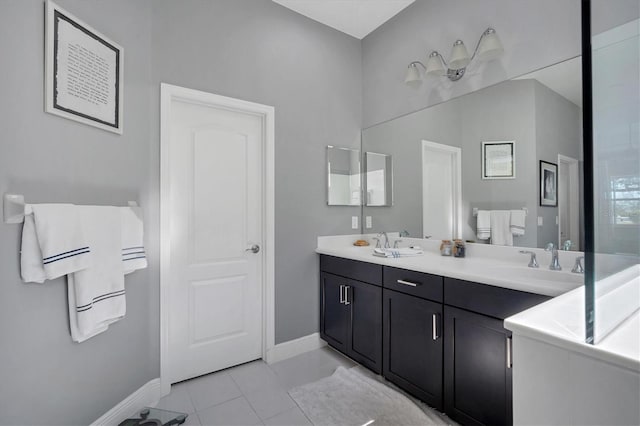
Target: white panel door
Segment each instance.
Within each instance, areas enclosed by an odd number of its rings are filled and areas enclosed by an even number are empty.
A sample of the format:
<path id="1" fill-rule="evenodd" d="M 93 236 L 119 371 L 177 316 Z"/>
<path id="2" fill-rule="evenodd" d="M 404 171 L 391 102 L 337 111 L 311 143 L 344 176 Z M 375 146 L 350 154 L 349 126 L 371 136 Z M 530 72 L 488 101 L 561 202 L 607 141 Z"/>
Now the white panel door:
<path id="1" fill-rule="evenodd" d="M 260 358 L 262 354 L 262 250 L 255 253 L 249 248 L 262 246 L 262 145 L 264 135 L 262 116 L 184 100 L 172 99 L 170 107 L 168 152 L 170 263 L 169 282 L 169 370 L 171 383 L 201 375 Z"/>
<path id="2" fill-rule="evenodd" d="M 446 239 L 461 238 L 461 215 L 460 211 L 461 205 L 461 150 L 458 148 L 426 141 L 422 141 L 423 232 L 423 238 Z"/>

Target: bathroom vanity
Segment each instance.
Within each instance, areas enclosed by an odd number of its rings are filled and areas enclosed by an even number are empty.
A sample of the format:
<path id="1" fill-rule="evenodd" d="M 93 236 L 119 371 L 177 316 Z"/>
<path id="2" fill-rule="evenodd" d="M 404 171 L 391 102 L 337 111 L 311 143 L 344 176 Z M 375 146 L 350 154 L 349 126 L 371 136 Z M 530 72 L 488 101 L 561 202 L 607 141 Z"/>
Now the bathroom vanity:
<path id="1" fill-rule="evenodd" d="M 335 249 L 318 247 L 320 255 L 321 311 L 320 336 L 336 349 L 389 380 L 404 390 L 463 424 L 512 424 L 512 371 L 511 332 L 503 327 L 504 319 L 563 293 L 563 289 L 535 285 L 535 280 L 524 279 L 510 280 L 506 272 L 502 278 L 496 275 L 497 268 L 507 264 L 477 259 L 441 258 L 434 250 L 413 258 L 388 259 L 371 256 L 372 247 Z M 577 281 L 569 285 L 576 287 L 580 285 Z"/>

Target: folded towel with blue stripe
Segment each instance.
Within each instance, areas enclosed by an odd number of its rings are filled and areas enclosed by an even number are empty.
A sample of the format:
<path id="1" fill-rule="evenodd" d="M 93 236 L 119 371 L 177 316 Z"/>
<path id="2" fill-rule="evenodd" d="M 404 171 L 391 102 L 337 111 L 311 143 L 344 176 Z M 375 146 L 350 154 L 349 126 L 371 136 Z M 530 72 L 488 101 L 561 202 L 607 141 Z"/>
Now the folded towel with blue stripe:
<path id="1" fill-rule="evenodd" d="M 375 248 L 373 255 L 375 256 L 389 258 L 393 258 L 408 257 L 422 255 L 424 251 L 410 248 Z"/>
<path id="2" fill-rule="evenodd" d="M 82 224 L 92 250 L 93 257 L 91 266 L 87 268 L 68 275 L 68 298 L 71 335 L 74 341 L 82 342 L 106 330 L 108 325 L 124 317 L 126 310 L 124 278 L 124 263 L 121 258 L 122 240 L 122 219 L 119 207 L 103 206 L 76 206 Z"/>
<path id="3" fill-rule="evenodd" d="M 21 274 L 23 281 L 40 283 L 66 275 L 89 267 L 91 263 L 91 249 L 85 234 L 76 206 L 71 204 L 37 204 L 30 206 L 33 213 L 25 216 L 22 235 L 21 252 Z"/>

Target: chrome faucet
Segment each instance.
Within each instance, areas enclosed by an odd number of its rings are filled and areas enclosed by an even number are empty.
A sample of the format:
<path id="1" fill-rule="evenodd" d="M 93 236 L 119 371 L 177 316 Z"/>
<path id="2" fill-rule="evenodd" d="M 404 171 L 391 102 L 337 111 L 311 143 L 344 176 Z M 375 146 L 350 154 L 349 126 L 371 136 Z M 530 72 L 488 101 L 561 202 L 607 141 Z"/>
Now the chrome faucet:
<path id="1" fill-rule="evenodd" d="M 537 263 L 536 253 L 531 251 L 520 251 L 521 254 L 529 254 L 531 255 L 529 265 L 528 263 L 528 267 L 533 268 L 538 268 L 539 266 L 538 261 Z"/>
<path id="2" fill-rule="evenodd" d="M 566 240 L 563 244 L 563 250 L 566 251 L 570 251 L 573 244 L 571 240 Z"/>
<path id="3" fill-rule="evenodd" d="M 554 244 L 555 243 L 548 243 L 545 249 L 545 251 L 547 251 L 551 252 L 552 257 L 550 266 L 549 267 L 550 270 L 560 271 L 562 268 L 559 262 L 558 250 L 557 249 Z"/>
<path id="4" fill-rule="evenodd" d="M 584 256 L 580 256 L 576 258 L 574 267 L 573 267 L 571 272 L 580 274 L 584 273 L 584 270 L 581 262 L 584 258 Z"/>
<path id="5" fill-rule="evenodd" d="M 384 242 L 383 246 L 384 248 L 388 248 L 392 247 L 390 245 L 388 236 L 386 232 L 384 230 L 377 235 L 377 237 L 384 237 Z"/>
<path id="6" fill-rule="evenodd" d="M 371 239 L 376 240 L 376 247 L 374 248 L 381 248 L 380 239 L 381 238 L 375 237 L 374 237 Z"/>

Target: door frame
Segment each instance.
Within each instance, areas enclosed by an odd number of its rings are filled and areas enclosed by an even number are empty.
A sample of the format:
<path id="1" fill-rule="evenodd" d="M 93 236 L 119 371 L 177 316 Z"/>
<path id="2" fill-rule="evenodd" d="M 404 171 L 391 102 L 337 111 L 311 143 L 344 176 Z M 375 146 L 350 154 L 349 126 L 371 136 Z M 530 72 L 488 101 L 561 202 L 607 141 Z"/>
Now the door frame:
<path id="1" fill-rule="evenodd" d="M 579 211 L 580 207 L 579 180 L 579 160 L 571 157 L 559 154 L 558 157 L 558 176 L 560 176 L 559 169 L 562 165 L 566 165 L 568 168 L 569 180 L 569 187 L 575 181 L 578 185 L 578 190 L 570 193 L 568 198 L 569 202 L 569 211 L 572 217 L 570 221 L 569 229 L 567 234 L 572 241 L 576 245 L 574 251 L 580 251 L 580 216 Z M 562 224 L 561 218 L 563 211 L 562 203 L 558 203 L 558 244 L 562 244 L 561 240 Z M 570 238 L 574 234 L 577 238 Z"/>
<path id="2" fill-rule="evenodd" d="M 169 183 L 169 149 L 170 135 L 169 120 L 172 102 L 176 100 L 261 116 L 263 124 L 263 142 L 262 151 L 263 165 L 262 188 L 263 197 L 262 222 L 263 263 L 262 278 L 262 358 L 269 364 L 275 345 L 275 259 L 274 253 L 275 241 L 275 179 L 275 107 L 232 98 L 164 83 L 160 83 L 160 90 L 160 220 L 160 378 L 162 395 L 169 394 L 171 385 L 169 377 L 169 297 L 170 247 L 171 247 L 169 210 L 171 199 Z"/>
<path id="3" fill-rule="evenodd" d="M 438 151 L 448 154 L 452 159 L 452 186 L 454 193 L 452 196 L 454 216 L 453 221 L 453 237 L 458 239 L 462 238 L 462 227 L 463 223 L 462 218 L 462 161 L 461 162 L 462 151 L 460 147 L 451 146 L 426 140 L 421 140 L 421 183 L 424 184 L 425 151 L 428 149 L 432 151 Z M 425 237 L 424 214 L 425 203 L 423 186 L 421 185 L 422 195 L 422 206 L 423 210 L 421 223 L 422 225 L 422 236 Z"/>

